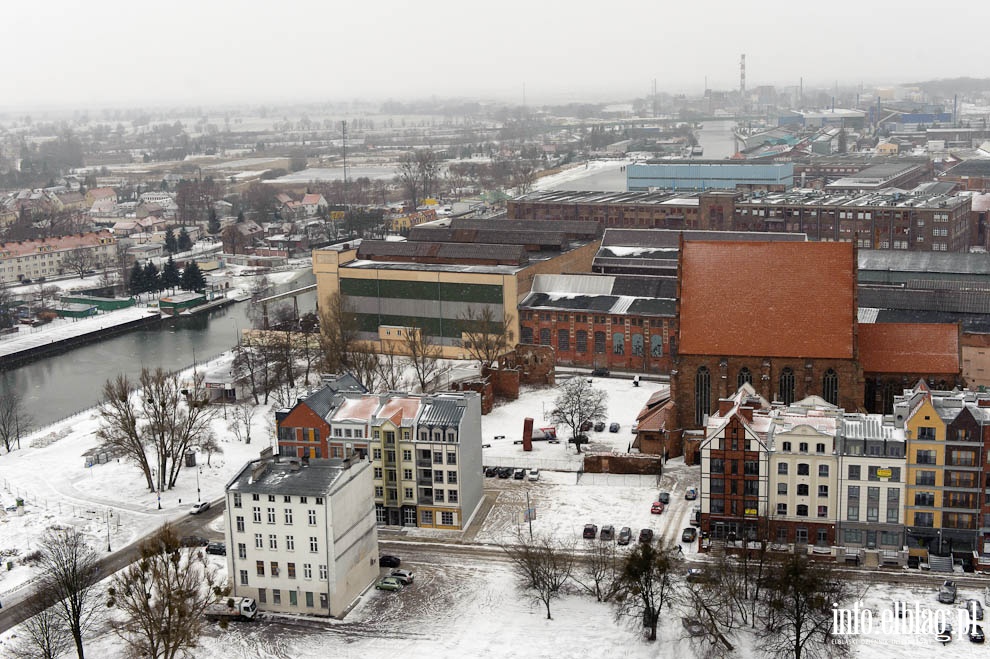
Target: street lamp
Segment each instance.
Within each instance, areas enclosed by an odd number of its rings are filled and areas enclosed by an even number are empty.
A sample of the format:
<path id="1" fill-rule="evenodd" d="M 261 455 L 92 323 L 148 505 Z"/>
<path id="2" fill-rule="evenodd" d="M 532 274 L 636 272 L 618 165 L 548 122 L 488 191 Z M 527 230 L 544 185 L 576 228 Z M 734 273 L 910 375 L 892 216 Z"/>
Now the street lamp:
<path id="1" fill-rule="evenodd" d="M 198 504 L 201 500 L 200 489 L 200 482 L 199 477 L 201 469 L 200 467 L 197 467 L 196 475 L 197 483 L 197 500 Z"/>
<path id="2" fill-rule="evenodd" d="M 110 519 L 112 516 L 112 512 L 108 507 L 107 512 L 107 518 L 106 516 L 107 524 L 107 549 L 108 553 L 112 552 L 111 546 L 110 531 Z"/>

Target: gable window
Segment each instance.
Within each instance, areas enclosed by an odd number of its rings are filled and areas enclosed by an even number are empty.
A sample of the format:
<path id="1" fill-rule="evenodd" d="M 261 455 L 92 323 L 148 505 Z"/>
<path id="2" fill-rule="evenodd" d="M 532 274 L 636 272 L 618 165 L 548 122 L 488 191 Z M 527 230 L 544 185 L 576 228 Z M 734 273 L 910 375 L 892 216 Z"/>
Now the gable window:
<path id="1" fill-rule="evenodd" d="M 744 383 L 752 384 L 752 373 L 748 367 L 743 367 L 739 372 L 737 376 L 737 389 L 743 386 Z"/>
<path id="2" fill-rule="evenodd" d="M 827 402 L 833 405 L 838 405 L 838 377 L 836 372 L 831 368 L 826 371 L 823 377 L 822 385 L 823 397 Z"/>
<path id="3" fill-rule="evenodd" d="M 711 401 L 711 394 L 710 373 L 707 367 L 702 366 L 697 371 L 695 379 L 695 424 L 701 426 L 710 411 Z"/>
<path id="4" fill-rule="evenodd" d="M 778 387 L 778 398 L 786 405 L 792 404 L 794 400 L 795 378 L 793 370 L 788 367 L 783 369 L 779 378 Z"/>

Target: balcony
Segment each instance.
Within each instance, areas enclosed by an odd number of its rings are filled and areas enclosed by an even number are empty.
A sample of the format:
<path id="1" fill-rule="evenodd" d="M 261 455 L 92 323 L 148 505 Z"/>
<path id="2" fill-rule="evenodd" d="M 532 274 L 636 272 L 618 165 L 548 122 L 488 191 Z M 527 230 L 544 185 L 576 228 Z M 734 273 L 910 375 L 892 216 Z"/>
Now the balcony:
<path id="1" fill-rule="evenodd" d="M 433 464 L 431 458 L 418 458 L 416 461 L 416 467 L 427 468 L 432 469 Z"/>

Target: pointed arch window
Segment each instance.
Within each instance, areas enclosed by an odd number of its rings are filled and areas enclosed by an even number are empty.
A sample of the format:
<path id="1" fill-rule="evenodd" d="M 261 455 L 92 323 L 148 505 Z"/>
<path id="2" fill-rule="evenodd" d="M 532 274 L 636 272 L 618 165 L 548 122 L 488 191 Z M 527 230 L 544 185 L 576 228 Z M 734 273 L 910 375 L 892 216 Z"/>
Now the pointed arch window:
<path id="1" fill-rule="evenodd" d="M 778 399 L 786 405 L 790 405 L 794 402 L 795 380 L 794 371 L 789 367 L 784 368 L 779 377 Z"/>
<path id="2" fill-rule="evenodd" d="M 823 377 L 823 386 L 822 384 L 823 397 L 827 402 L 833 405 L 838 405 L 838 377 L 836 372 L 830 368 L 825 373 Z"/>
<path id="3" fill-rule="evenodd" d="M 695 381 L 695 424 L 701 426 L 704 422 L 705 416 L 710 413 L 711 405 L 711 378 L 709 368 L 702 366 L 697 371 Z"/>
<path id="4" fill-rule="evenodd" d="M 747 367 L 743 367 L 739 372 L 737 378 L 737 389 L 743 386 L 744 383 L 752 384 L 753 380 L 751 370 Z"/>

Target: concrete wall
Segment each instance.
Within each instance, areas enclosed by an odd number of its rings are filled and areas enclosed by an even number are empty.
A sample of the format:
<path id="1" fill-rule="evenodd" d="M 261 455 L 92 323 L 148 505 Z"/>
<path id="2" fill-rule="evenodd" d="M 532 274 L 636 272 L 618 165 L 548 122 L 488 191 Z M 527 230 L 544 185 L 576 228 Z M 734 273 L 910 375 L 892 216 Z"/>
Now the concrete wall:
<path id="1" fill-rule="evenodd" d="M 379 571 L 377 562 L 378 556 L 377 531 L 373 498 L 372 472 L 370 463 L 366 461 L 355 462 L 336 482 L 327 507 L 328 517 L 327 524 L 333 543 L 330 577 L 330 614 L 337 616 L 377 578 Z"/>

